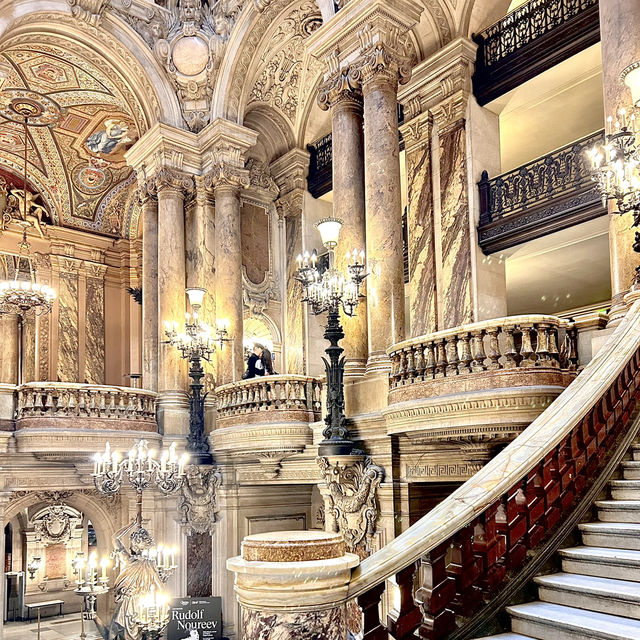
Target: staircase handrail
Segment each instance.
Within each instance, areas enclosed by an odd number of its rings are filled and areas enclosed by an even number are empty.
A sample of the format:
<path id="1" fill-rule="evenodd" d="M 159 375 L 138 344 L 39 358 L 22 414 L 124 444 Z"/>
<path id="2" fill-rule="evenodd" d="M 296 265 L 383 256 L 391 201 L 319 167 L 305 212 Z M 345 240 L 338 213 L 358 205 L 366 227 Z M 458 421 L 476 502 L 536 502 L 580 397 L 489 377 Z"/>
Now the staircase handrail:
<path id="1" fill-rule="evenodd" d="M 482 469 L 411 527 L 361 563 L 353 572 L 345 601 L 356 598 L 397 574 L 446 541 L 454 534 L 470 524 L 474 519 L 525 477 L 561 443 L 600 400 L 640 349 L 640 300 L 636 300 L 620 324 L 595 356 L 571 385 L 520 435 Z"/>

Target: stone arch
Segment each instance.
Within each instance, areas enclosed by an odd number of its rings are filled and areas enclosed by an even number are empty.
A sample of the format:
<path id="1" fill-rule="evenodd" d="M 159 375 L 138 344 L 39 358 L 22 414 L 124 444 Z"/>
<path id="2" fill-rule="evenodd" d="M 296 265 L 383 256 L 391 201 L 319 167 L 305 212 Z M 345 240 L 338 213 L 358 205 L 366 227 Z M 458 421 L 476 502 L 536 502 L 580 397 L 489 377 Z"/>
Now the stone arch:
<path id="1" fill-rule="evenodd" d="M 244 125 L 258 132 L 258 152 L 262 152 L 265 156 L 259 160 L 269 163 L 282 155 L 295 146 L 295 138 L 291 126 L 283 116 L 276 110 L 264 105 L 254 105 L 248 110 L 243 119 Z"/>
<path id="2" fill-rule="evenodd" d="M 507 14 L 510 4 L 510 0 L 466 0 L 461 13 L 459 30 L 460 34 L 469 37 L 494 23 Z"/>

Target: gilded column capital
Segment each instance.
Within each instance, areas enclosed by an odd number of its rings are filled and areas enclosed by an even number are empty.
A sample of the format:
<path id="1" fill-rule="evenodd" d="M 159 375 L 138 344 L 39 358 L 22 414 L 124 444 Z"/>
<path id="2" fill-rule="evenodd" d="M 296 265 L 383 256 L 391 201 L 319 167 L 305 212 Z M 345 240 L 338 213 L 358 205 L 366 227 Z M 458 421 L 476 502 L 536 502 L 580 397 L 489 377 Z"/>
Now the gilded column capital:
<path id="1" fill-rule="evenodd" d="M 82 268 L 84 273 L 87 278 L 102 281 L 104 281 L 107 269 L 107 265 L 98 263 L 84 261 L 82 264 Z"/>
<path id="2" fill-rule="evenodd" d="M 138 174 L 138 194 L 140 201 L 143 206 L 152 201 L 157 200 L 157 185 L 154 178 L 147 178 L 146 176 Z"/>
<path id="3" fill-rule="evenodd" d="M 319 88 L 318 97 L 318 104 L 322 110 L 337 109 L 343 108 L 362 112 L 363 99 L 357 78 L 354 78 L 354 72 L 351 68 L 347 67 L 334 72 Z"/>

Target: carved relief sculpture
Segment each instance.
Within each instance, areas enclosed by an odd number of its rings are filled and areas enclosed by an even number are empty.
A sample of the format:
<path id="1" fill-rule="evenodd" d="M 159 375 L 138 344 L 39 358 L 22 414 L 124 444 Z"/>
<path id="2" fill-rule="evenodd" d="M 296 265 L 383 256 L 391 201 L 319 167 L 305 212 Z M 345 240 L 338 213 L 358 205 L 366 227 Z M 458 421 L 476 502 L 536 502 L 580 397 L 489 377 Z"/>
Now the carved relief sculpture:
<path id="1" fill-rule="evenodd" d="M 191 465 L 187 469 L 179 507 L 183 514 L 183 520 L 188 536 L 192 533 L 205 533 L 212 534 L 218 517 L 219 508 L 217 500 L 217 489 L 222 483 L 222 473 L 216 468 Z"/>
<path id="2" fill-rule="evenodd" d="M 328 506 L 326 515 L 326 529 L 342 533 L 349 550 L 364 557 L 371 552 L 370 544 L 375 533 L 379 510 L 377 499 L 377 491 L 384 477 L 384 470 L 373 463 L 369 457 L 351 456 L 353 463 L 350 459 L 344 463 L 324 457 L 317 458 L 328 492 Z"/>

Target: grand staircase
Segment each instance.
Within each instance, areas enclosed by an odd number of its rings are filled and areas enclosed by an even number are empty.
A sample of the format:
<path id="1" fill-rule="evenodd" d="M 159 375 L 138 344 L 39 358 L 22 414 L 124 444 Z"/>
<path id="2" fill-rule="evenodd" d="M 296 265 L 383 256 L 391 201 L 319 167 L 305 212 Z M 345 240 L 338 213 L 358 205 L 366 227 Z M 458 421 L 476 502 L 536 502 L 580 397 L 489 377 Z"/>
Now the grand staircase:
<path id="1" fill-rule="evenodd" d="M 562 573 L 535 577 L 539 601 L 508 607 L 507 611 L 511 617 L 512 632 L 482 638 L 489 640 L 640 640 L 640 443 L 632 446 L 630 459 L 622 462 L 620 468 L 622 479 L 612 480 L 609 485 L 611 499 L 597 502 L 598 522 L 579 524 L 583 546 L 559 550 Z"/>

